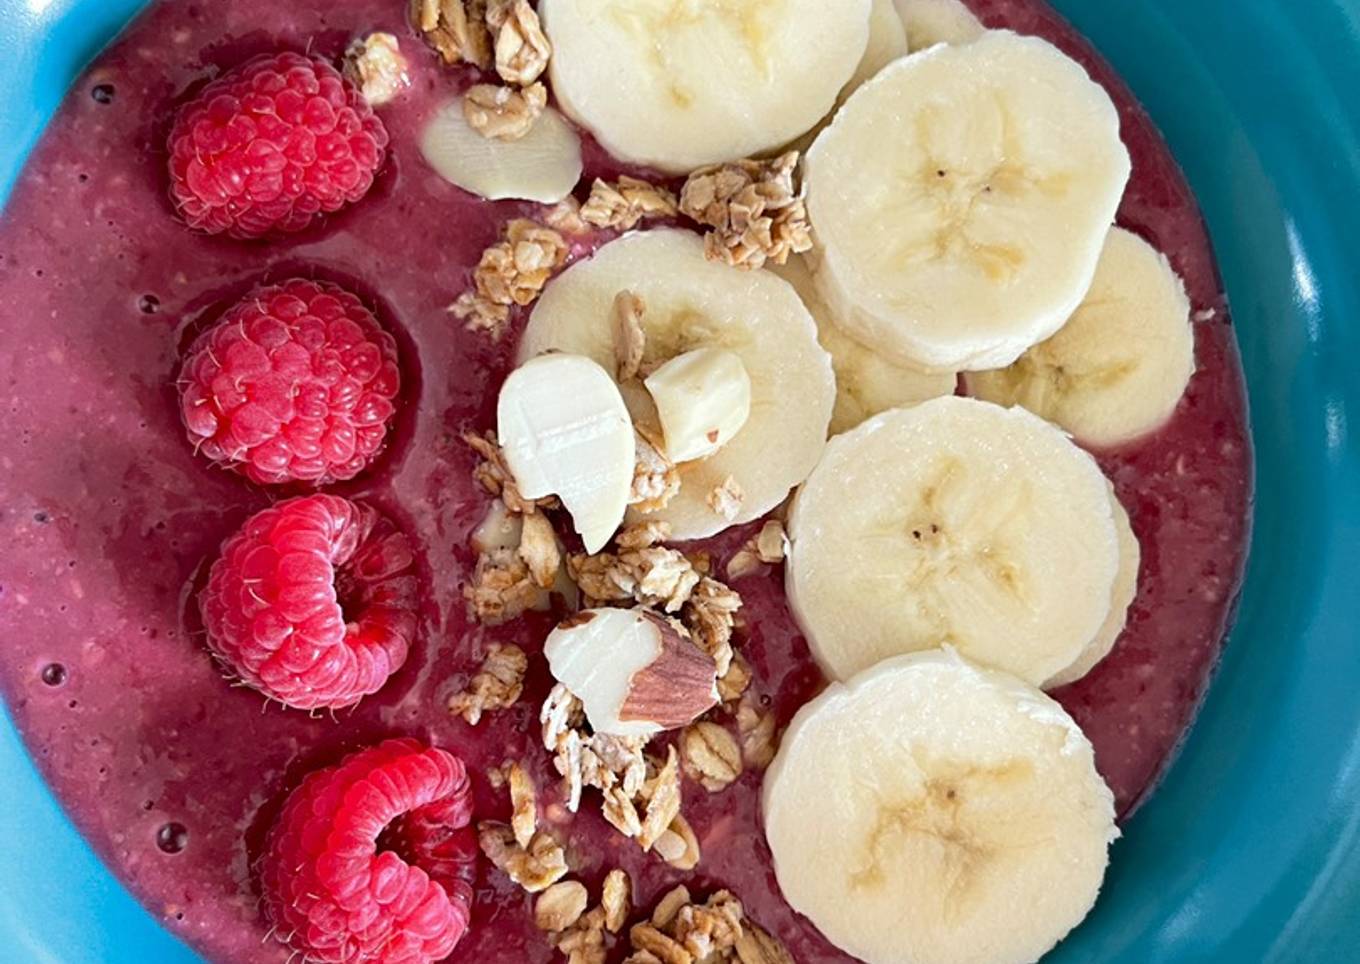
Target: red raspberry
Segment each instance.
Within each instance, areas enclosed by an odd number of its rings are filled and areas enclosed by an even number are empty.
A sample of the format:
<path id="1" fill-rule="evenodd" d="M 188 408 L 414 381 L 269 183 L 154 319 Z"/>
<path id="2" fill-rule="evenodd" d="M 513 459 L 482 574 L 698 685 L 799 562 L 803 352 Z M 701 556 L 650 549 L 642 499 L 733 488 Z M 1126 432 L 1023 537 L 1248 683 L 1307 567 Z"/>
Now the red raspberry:
<path id="1" fill-rule="evenodd" d="M 224 545 L 198 601 L 210 648 L 241 679 L 264 694 L 291 707 L 306 710 L 347 707 L 379 689 L 405 661 L 415 629 L 416 578 L 411 572 L 414 560 L 408 538 L 373 508 L 331 495 L 316 494 L 286 501 L 255 514 Z"/>
<path id="2" fill-rule="evenodd" d="M 171 199 L 191 229 L 248 239 L 303 230 L 319 213 L 335 211 L 362 198 L 370 188 L 390 140 L 384 126 L 360 92 L 331 65 L 316 58 L 289 52 L 258 56 L 210 83 L 179 111 L 168 141 Z"/>
<path id="3" fill-rule="evenodd" d="M 181 411 L 191 443 L 210 458 L 262 485 L 301 481 L 319 485 L 354 477 L 371 461 L 384 442 L 400 385 L 396 342 L 355 295 L 337 286 L 298 279 L 256 291 L 227 311 L 218 323 L 195 339 L 187 354 L 180 377 Z"/>
<path id="4" fill-rule="evenodd" d="M 393 739 L 349 756 L 337 765 L 311 774 L 288 798 L 269 834 L 260 867 L 264 909 L 277 938 L 311 962 L 420 964 L 447 958 L 468 927 L 478 846 L 470 824 L 472 804 L 468 777 L 463 764 L 450 753 L 409 739 Z"/>

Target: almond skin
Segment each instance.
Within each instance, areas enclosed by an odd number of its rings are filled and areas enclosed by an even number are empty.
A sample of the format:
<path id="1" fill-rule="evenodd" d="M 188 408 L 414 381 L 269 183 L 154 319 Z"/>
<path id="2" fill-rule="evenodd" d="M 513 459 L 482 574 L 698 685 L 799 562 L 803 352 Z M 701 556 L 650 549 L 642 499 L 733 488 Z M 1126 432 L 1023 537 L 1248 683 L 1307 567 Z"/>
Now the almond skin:
<path id="1" fill-rule="evenodd" d="M 666 729 L 683 727 L 717 704 L 717 696 L 715 688 L 716 668 L 714 661 L 688 638 L 682 635 L 671 622 L 650 612 L 642 612 L 643 617 L 657 630 L 661 640 L 660 653 L 654 661 L 634 674 L 630 682 L 628 695 L 618 714 L 620 721 L 647 721 Z"/>

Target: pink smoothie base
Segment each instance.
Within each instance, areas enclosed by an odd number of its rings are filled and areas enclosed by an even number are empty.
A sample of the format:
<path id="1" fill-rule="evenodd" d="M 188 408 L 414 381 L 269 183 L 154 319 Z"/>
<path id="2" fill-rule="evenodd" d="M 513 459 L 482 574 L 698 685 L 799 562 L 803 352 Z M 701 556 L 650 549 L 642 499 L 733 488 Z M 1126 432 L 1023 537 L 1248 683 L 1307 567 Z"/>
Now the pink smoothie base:
<path id="1" fill-rule="evenodd" d="M 266 938 L 250 866 L 282 797 L 308 771 L 389 735 L 413 735 L 458 752 L 475 772 L 512 758 L 527 761 L 544 789 L 557 781 L 537 737 L 536 709 L 549 684 L 543 660 L 533 659 L 524 700 L 470 728 L 443 709 L 448 695 L 462 688 L 491 641 L 514 641 L 536 655 L 553 618 L 541 613 L 493 630 L 469 622 L 460 591 L 473 563 L 468 535 L 487 511 L 460 431 L 493 426 L 493 402 L 515 344 L 462 331 L 444 311 L 505 219 L 532 206 L 479 201 L 441 181 L 421 160 L 416 144 L 422 122 L 455 88 L 399 20 L 401 4 L 386 0 L 297 0 L 287 5 L 241 1 L 221 4 L 155 3 L 76 85 L 18 184 L 0 227 L 0 541 L 0 685 L 31 752 L 82 832 L 120 878 L 172 929 L 214 961 L 280 962 L 289 954 Z M 361 292 L 400 336 L 406 400 L 387 451 L 370 473 L 333 491 L 370 500 L 402 524 L 418 544 L 423 590 L 419 639 L 410 659 L 381 693 L 336 718 L 285 711 L 223 681 L 203 648 L 192 598 L 220 542 L 272 496 L 195 458 L 178 423 L 173 385 L 179 352 L 192 332 L 256 283 L 299 273 L 341 281 Z M 1086 678 L 1056 694 L 1095 742 L 1098 764 L 1125 815 L 1147 796 L 1183 736 L 1208 682 L 1233 611 L 1246 548 L 1251 468 L 1239 358 L 1211 252 L 1194 200 L 1159 135 L 1117 78 L 1066 25 L 1037 0 L 975 0 L 985 22 L 1047 37 L 1085 64 L 1119 102 L 1135 173 L 1118 219 L 1165 251 L 1186 281 L 1196 314 L 1197 372 L 1173 421 L 1149 440 L 1098 456 L 1130 513 L 1144 553 L 1138 595 L 1117 650 Z M 411 96 L 381 111 L 393 136 L 393 156 L 368 200 L 303 236 L 280 244 L 246 244 L 191 235 L 173 219 L 165 194 L 163 143 L 169 116 L 185 89 L 259 51 L 287 47 L 337 55 L 351 35 L 377 28 L 397 31 L 417 68 Z M 687 786 L 685 808 L 705 854 L 696 876 L 677 873 L 611 831 L 588 800 L 576 818 L 550 805 L 547 819 L 562 821 L 575 874 L 593 885 L 612 866 L 631 871 L 643 906 L 682 879 L 699 891 L 728 886 L 803 964 L 848 961 L 780 898 L 759 824 L 759 774 L 750 773 L 720 795 Z M 758 690 L 784 721 L 824 684 L 783 600 L 781 572 L 741 580 L 746 628 L 741 647 L 756 668 Z M 470 929 L 455 958 L 546 963 L 555 956 L 531 922 L 529 897 L 484 865 Z M 479 779 L 478 817 L 505 817 L 507 801 Z M 591 146 L 586 176 L 615 174 L 619 167 Z M 738 530 L 708 545 L 721 560 L 749 533 Z M 90 96 L 101 83 L 114 88 L 110 104 Z"/>

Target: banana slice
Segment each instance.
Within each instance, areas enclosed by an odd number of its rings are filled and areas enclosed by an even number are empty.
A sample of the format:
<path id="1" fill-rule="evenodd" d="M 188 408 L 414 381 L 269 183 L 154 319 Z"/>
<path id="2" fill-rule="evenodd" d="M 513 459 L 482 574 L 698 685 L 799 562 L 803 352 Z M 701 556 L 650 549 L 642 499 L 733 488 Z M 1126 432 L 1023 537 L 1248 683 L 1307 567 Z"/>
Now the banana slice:
<path id="1" fill-rule="evenodd" d="M 953 44 L 963 44 L 978 39 L 986 29 L 970 9 L 959 0 L 894 0 L 896 10 L 904 24 L 909 46 L 912 51 L 922 50 L 940 43 Z"/>
<path id="2" fill-rule="evenodd" d="M 1080 66 L 1044 40 L 993 30 L 967 46 L 938 46 L 893 62 L 850 98 L 808 153 L 805 174 L 809 215 L 821 247 L 817 273 L 818 288 L 855 338 L 900 362 L 937 371 L 1002 367 L 1057 330 L 1082 300 L 1131 169 L 1113 102 Z"/>
<path id="3" fill-rule="evenodd" d="M 1037 686 L 1074 663 L 1109 615 L 1120 552 L 1108 482 L 1095 462 L 1058 429 L 1025 411 L 952 396 L 881 414 L 829 442 L 825 454 L 797 495 L 789 520 L 790 547 L 786 575 L 788 598 L 817 660 L 830 678 L 844 680 L 886 657 L 950 644 L 978 663 L 1003 669 Z"/>
<path id="4" fill-rule="evenodd" d="M 850 80 L 842 91 L 840 97 L 842 101 L 891 62 L 909 53 L 908 37 L 904 22 L 894 5 L 894 0 L 872 0 L 870 14 L 868 43 L 864 54 Z"/>
<path id="5" fill-rule="evenodd" d="M 1110 844 L 1116 837 L 1113 796 L 1097 772 L 1090 743 L 1063 709 L 1045 695 L 1011 676 L 973 666 L 948 650 L 886 660 L 845 684 L 835 684 L 797 713 L 763 782 L 764 827 L 780 889 L 792 907 L 806 916 L 840 949 L 869 964 L 1006 964 L 1037 961 L 1090 912 L 1104 878 Z"/>
<path id="6" fill-rule="evenodd" d="M 1090 289 L 1080 307 L 1055 335 L 1032 348 L 1006 369 L 966 375 L 968 393 L 1004 405 L 1020 405 L 1066 429 L 1082 443 L 1103 447 L 1118 445 L 1148 434 L 1163 425 L 1173 414 L 1194 371 L 1194 337 L 1190 320 L 1190 305 L 1183 283 L 1163 254 L 1131 232 L 1115 227 L 1109 233 Z"/>
<path id="7" fill-rule="evenodd" d="M 834 317 L 817 291 L 810 271 L 803 257 L 795 255 L 783 266 L 767 262 L 767 268 L 791 284 L 801 297 L 815 321 L 821 346 L 830 354 L 836 380 L 837 394 L 829 432 L 836 435 L 852 429 L 868 418 L 888 409 L 913 405 L 930 398 L 952 394 L 956 388 L 957 376 L 952 373 L 928 373 L 895 364 L 846 335 L 834 322 Z"/>
<path id="8" fill-rule="evenodd" d="M 580 179 L 583 168 L 580 140 L 574 129 L 554 109 L 546 109 L 526 135 L 518 140 L 507 141 L 485 137 L 467 124 L 460 99 L 440 107 L 422 131 L 420 146 L 423 157 L 439 175 L 456 186 L 489 200 L 518 199 L 554 204 L 566 197 Z"/>
<path id="9" fill-rule="evenodd" d="M 576 264 L 549 283 L 530 316 L 518 351 L 521 361 L 551 350 L 582 354 L 614 371 L 612 308 L 617 293 L 625 289 L 638 295 L 647 307 L 640 320 L 645 334 L 644 371 L 698 347 L 727 349 L 739 357 L 750 381 L 749 417 L 733 439 L 708 458 L 680 464 L 681 492 L 664 508 L 646 517 L 669 522 L 675 539 L 703 538 L 730 526 L 754 520 L 776 506 L 812 469 L 822 452 L 836 391 L 830 359 L 817 342 L 815 324 L 791 287 L 766 271 L 743 272 L 705 259 L 703 241 L 691 232 L 669 229 L 627 235 L 602 247 L 591 259 Z M 739 510 L 731 520 L 709 505 L 709 497 L 731 477 L 744 494 Z"/>
<path id="10" fill-rule="evenodd" d="M 593 134 L 616 157 L 674 173 L 762 153 L 792 140 L 828 113 L 867 49 L 870 0 L 543 0 L 538 10 L 554 51 L 549 67 L 552 90 L 564 111 Z"/>
<path id="11" fill-rule="evenodd" d="M 1113 589 L 1110 611 L 1096 636 L 1086 646 L 1073 664 L 1048 679 L 1042 688 L 1049 690 L 1074 682 L 1087 674 L 1110 653 L 1125 627 L 1128 609 L 1136 596 L 1141 555 L 1140 545 L 1132 529 L 1128 514 L 1113 492 L 1112 486 L 1110 496 L 1113 505 L 1119 549 L 1119 564 Z"/>

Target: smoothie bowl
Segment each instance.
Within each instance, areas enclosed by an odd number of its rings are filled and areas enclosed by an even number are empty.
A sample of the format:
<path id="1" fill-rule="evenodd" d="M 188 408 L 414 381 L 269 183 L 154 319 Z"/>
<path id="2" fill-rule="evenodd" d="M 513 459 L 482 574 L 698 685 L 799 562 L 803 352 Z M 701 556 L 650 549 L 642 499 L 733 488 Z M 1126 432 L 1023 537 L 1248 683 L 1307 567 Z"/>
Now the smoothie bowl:
<path id="1" fill-rule="evenodd" d="M 527 2 L 204 4 L 154 2 L 73 86 L 15 184 L 0 225 L 7 395 L 0 614 L 6 706 L 40 770 L 95 853 L 162 924 L 209 960 L 1025 961 L 1095 940 L 1136 953 L 1136 939 L 1081 920 L 1121 915 L 1121 861 L 1139 859 L 1150 882 L 1184 872 L 1180 856 L 1130 855 L 1161 801 L 1140 812 L 1182 741 L 1216 668 L 1241 590 L 1252 508 L 1253 452 L 1235 326 L 1197 203 L 1165 141 L 1115 73 L 1060 16 L 1033 0 L 723 4 Z"/>

